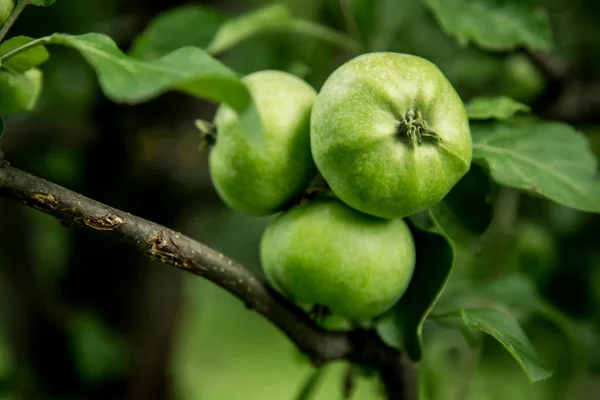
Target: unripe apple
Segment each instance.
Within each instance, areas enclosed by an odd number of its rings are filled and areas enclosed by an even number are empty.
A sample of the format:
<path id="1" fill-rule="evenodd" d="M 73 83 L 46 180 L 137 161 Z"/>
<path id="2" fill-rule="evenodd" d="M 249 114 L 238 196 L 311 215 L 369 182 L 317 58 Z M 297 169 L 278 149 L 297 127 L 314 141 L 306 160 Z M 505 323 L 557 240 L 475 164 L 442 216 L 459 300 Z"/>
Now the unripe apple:
<path id="1" fill-rule="evenodd" d="M 311 143 L 313 156 L 319 170 L 335 194 L 348 205 L 362 212 L 385 218 L 402 218 L 426 209 L 440 202 L 450 190 L 470 168 L 472 153 L 472 143 L 467 115 L 462 101 L 450 83 L 436 66 L 425 59 L 412 55 L 383 52 L 360 55 L 341 66 L 328 77 L 315 102 L 311 119 Z"/>
<path id="2" fill-rule="evenodd" d="M 261 260 L 264 272 L 270 284 L 293 301 L 304 306 L 317 305 L 327 307 L 332 313 L 358 322 L 368 320 L 385 312 L 403 295 L 411 279 L 415 264 L 415 248 L 411 232 L 402 219 L 387 220 L 365 214 L 351 208 L 334 198 L 319 198 L 307 204 L 294 207 L 278 216 L 265 230 L 261 243 Z"/>
<path id="3" fill-rule="evenodd" d="M 8 18 L 12 12 L 14 8 L 14 0 L 0 0 L 0 26 L 4 24 L 4 23 Z"/>
<path id="4" fill-rule="evenodd" d="M 243 131 L 237 112 L 223 104 L 217 111 L 214 122 L 216 127 L 216 142 L 209 156 L 209 163 L 211 178 L 219 195 L 228 206 L 241 212 L 253 215 L 268 215 L 277 211 L 300 194 L 309 184 L 316 174 L 316 168 L 311 156 L 309 126 L 310 114 L 316 92 L 311 86 L 296 76 L 284 72 L 268 70 L 254 73 L 243 78 L 252 95 L 263 124 L 263 135 L 261 143 L 257 143 L 249 132 Z"/>

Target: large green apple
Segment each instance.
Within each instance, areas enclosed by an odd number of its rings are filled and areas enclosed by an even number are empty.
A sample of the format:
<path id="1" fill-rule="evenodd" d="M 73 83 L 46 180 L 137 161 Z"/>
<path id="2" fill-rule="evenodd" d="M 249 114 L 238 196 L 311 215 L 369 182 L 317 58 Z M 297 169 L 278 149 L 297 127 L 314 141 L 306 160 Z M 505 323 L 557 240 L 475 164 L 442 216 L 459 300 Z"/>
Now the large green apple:
<path id="1" fill-rule="evenodd" d="M 450 83 L 436 66 L 425 59 L 412 55 L 382 52 L 366 54 L 356 57 L 334 71 L 326 81 L 314 104 L 311 120 L 311 136 L 312 154 L 319 170 L 337 196 L 347 204 L 363 212 L 385 218 L 401 218 L 429 208 L 439 202 L 471 167 L 472 143 L 467 115 L 463 103 Z"/>
<path id="2" fill-rule="evenodd" d="M 412 276 L 415 263 L 415 249 L 412 235 L 403 219 L 383 219 L 358 212 L 334 198 L 320 198 L 307 204 L 294 207 L 278 216 L 265 230 L 261 243 L 261 261 L 266 277 L 273 287 L 298 304 L 326 306 L 332 313 L 357 321 L 365 321 L 384 313 L 404 294 Z"/>
<path id="3" fill-rule="evenodd" d="M 307 187 L 316 174 L 316 168 L 311 156 L 309 126 L 311 109 L 317 92 L 304 81 L 293 75 L 279 71 L 268 70 L 254 73 L 243 78 L 251 93 L 262 121 L 264 134 L 262 143 L 257 143 L 252 139 L 252 135 L 242 129 L 238 114 L 228 106 L 222 105 L 217 111 L 214 122 L 216 127 L 216 142 L 209 156 L 209 167 L 212 180 L 219 195 L 228 206 L 241 212 L 253 215 L 267 215 L 277 211 L 299 194 Z"/>

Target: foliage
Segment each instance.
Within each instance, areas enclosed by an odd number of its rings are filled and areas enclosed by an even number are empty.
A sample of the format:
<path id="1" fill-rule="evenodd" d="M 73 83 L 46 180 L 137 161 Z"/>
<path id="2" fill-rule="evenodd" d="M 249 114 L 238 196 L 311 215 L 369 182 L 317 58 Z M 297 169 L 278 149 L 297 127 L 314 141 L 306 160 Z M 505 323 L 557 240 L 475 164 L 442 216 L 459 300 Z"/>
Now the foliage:
<path id="1" fill-rule="evenodd" d="M 131 49 L 123 49 L 122 38 L 101 33 L 47 33 L 35 38 L 17 32 L 9 38 L 8 29 L 27 5 L 48 7 L 56 0 L 20 0 L 0 32 L 0 131 L 3 145 L 17 135 L 20 117 L 55 122 L 53 98 L 64 89 L 52 85 L 59 81 L 52 67 L 76 72 L 76 61 L 62 62 L 65 48 L 80 55 L 95 73 L 103 96 L 123 106 L 154 104 L 176 93 L 216 104 L 225 104 L 237 111 L 256 145 L 262 144 L 262 123 L 242 76 L 252 69 L 281 69 L 304 78 L 317 89 L 342 61 L 367 51 L 409 52 L 432 60 L 446 74 L 466 103 L 473 141 L 473 166 L 440 204 L 408 218 L 417 248 L 417 266 L 407 292 L 388 313 L 374 322 L 381 339 L 422 363 L 421 392 L 435 393 L 441 382 L 460 393 L 472 384 L 443 380 L 454 373 L 453 364 L 435 360 L 457 351 L 476 365 L 465 369 L 465 378 L 494 390 L 486 374 L 506 375 L 504 386 L 515 380 L 511 364 L 499 363 L 493 346 L 481 348 L 487 334 L 501 345 L 533 381 L 543 381 L 530 390 L 536 393 L 552 393 L 557 400 L 576 381 L 592 380 L 593 355 L 599 353 L 597 315 L 600 260 L 592 238 L 600 212 L 599 137 L 592 126 L 574 126 L 554 120 L 542 105 L 553 93 L 544 74 L 530 54 L 547 53 L 560 44 L 564 58 L 600 61 L 600 43 L 592 33 L 596 21 L 585 14 L 600 13 L 592 1 L 577 5 L 557 0 L 542 8 L 532 1 L 500 0 L 345 1 L 335 2 L 258 2 L 233 16 L 222 10 L 197 4 L 180 5 L 157 15 L 142 32 L 134 32 Z M 281 336 L 252 314 L 246 314 L 222 292 L 214 292 L 215 299 L 196 300 L 207 284 L 195 284 L 176 350 L 177 388 L 185 398 L 195 395 L 211 398 L 236 394 L 202 356 L 212 357 L 228 365 L 235 377 L 245 377 L 255 393 L 269 386 L 253 363 L 262 356 L 266 367 L 287 377 L 255 398 L 292 396 L 311 369 Z M 123 373 L 131 356 L 118 336 L 111 334 L 96 316 L 77 314 L 68 329 L 73 338 L 74 358 L 90 386 Z M 193 210 L 196 235 L 212 246 L 235 254 L 257 271 L 257 240 L 268 219 L 246 219 L 201 199 L 208 212 Z M 136 169 L 145 170 L 144 160 L 161 157 L 162 142 L 144 137 L 143 151 L 135 155 Z M 312 380 L 317 396 L 330 399 L 338 390 L 326 369 Z M 582 27 L 559 22 L 552 26 L 550 15 L 562 6 L 572 8 Z M 371 378 L 363 377 L 356 398 L 372 398 L 376 386 Z M 591 51 L 579 56 L 568 42 L 589 40 Z M 84 108 L 75 116 L 75 108 L 66 111 L 74 126 L 79 126 L 89 110 Z M 53 228 L 34 223 L 39 236 L 54 237 Z M 543 324 L 551 324 L 553 343 L 544 342 Z M 572 345 L 571 359 L 553 342 Z M 87 81 L 72 74 L 73 86 L 85 87 Z M 0 367 L 10 359 L 4 346 L 0 350 Z M 39 260 L 55 246 L 39 245 Z M 82 167 L 71 157 L 64 170 Z M 186 115 L 184 125 L 192 127 L 197 116 Z M 335 381 L 342 379 L 342 367 L 334 366 Z M 63 1 L 37 12 L 49 12 L 67 2 Z M 204 387 L 195 380 L 199 372 L 206 375 Z M 5 383 L 4 368 L 0 368 L 0 392 Z M 472 388 L 472 399 L 482 398 L 479 388 Z M 13 9 L 0 0 L 0 11 Z M 198 309 L 202 309 L 201 323 L 194 319 Z M 506 203 L 506 193 L 512 194 L 515 203 Z M 180 147 L 196 147 L 193 139 Z M 0 273 L 4 264 L 0 247 Z"/>

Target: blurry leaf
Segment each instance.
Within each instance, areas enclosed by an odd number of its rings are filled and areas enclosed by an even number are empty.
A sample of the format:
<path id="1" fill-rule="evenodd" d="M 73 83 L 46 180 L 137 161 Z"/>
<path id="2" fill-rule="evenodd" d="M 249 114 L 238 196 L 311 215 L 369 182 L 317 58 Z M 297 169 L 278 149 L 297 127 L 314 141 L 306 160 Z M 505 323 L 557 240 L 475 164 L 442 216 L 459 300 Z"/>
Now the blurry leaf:
<path id="1" fill-rule="evenodd" d="M 49 57 L 49 53 L 44 46 L 39 45 L 18 54 L 5 61 L 1 66 L 17 72 L 24 72 L 30 69 L 38 66 L 46 61 Z M 11 51 L 28 43 L 36 39 L 25 36 L 16 36 L 18 37 L 13 37 L 0 44 L 0 57 Z"/>
<path id="2" fill-rule="evenodd" d="M 144 61 L 125 55 L 109 37 L 95 32 L 77 36 L 58 34 L 52 36 L 51 43 L 69 46 L 78 50 L 95 69 L 105 95 L 114 101 L 133 104 L 147 101 L 170 90 L 179 90 L 195 96 L 219 103 L 226 103 L 239 113 L 240 122 L 258 143 L 262 138 L 262 123 L 247 88 L 233 71 L 201 49 L 193 47 L 184 47 L 156 60 Z"/>
<path id="3" fill-rule="evenodd" d="M 294 19 L 288 24 L 280 26 L 284 32 L 288 31 L 291 33 L 303 34 L 307 36 L 337 45 L 351 52 L 358 52 L 359 47 L 357 43 L 343 34 L 333 30 L 323 25 L 311 21 L 299 19 Z"/>
<path id="4" fill-rule="evenodd" d="M 340 24 L 344 25 L 346 31 L 351 31 L 356 30 L 359 32 L 353 32 L 353 34 L 360 36 L 363 42 L 372 43 L 372 38 L 376 36 L 377 32 L 380 27 L 379 15 L 378 11 L 382 8 L 380 4 L 380 0 L 339 0 L 331 3 L 333 4 L 333 11 L 337 13 L 336 17 Z M 398 0 L 398 3 L 402 3 L 404 0 Z M 348 25 L 354 23 L 354 28 Z M 347 20 L 352 17 L 352 21 Z"/>
<path id="5" fill-rule="evenodd" d="M 212 9 L 195 4 L 189 4 L 170 9 L 158 15 L 149 25 L 144 32 L 136 38 L 133 47 L 128 54 L 132 56 L 145 59 L 152 59 L 161 57 L 184 46 L 195 46 L 203 49 L 208 46 L 221 25 L 225 21 L 225 17 Z"/>
<path id="6" fill-rule="evenodd" d="M 172 375 L 174 388 L 181 399 L 203 399 L 284 400 L 296 398 L 307 378 L 315 369 L 306 356 L 299 358 L 297 349 L 291 341 L 266 319 L 246 309 L 240 300 L 207 280 L 192 277 L 184 280 L 185 307 L 183 307 L 173 341 Z M 266 224 L 265 218 L 248 217 L 220 208 L 197 210 L 200 218 L 208 218 L 201 225 L 216 228 L 218 237 L 213 237 L 210 231 L 203 230 L 193 223 L 188 225 L 217 248 L 233 250 L 234 256 L 246 265 L 258 267 L 258 244 L 261 230 Z M 347 370 L 347 363 L 339 361 L 326 364 L 311 400 L 334 400 L 340 398 L 340 385 Z M 359 377 L 352 400 L 373 400 L 379 398 L 380 389 L 378 377 L 367 378 Z M 217 222 L 225 222 L 225 226 Z"/>
<path id="7" fill-rule="evenodd" d="M 507 275 L 485 284 L 464 279 L 452 281 L 444 292 L 436 306 L 431 318 L 447 314 L 458 308 L 479 308 L 500 307 L 508 309 L 511 313 L 519 318 L 530 318 L 532 313 L 553 323 L 565 334 L 572 346 L 572 350 L 582 357 L 587 348 L 593 348 L 597 341 L 590 328 L 571 319 L 551 304 L 547 302 L 539 295 L 533 282 L 525 276 L 512 274 Z"/>
<path id="8" fill-rule="evenodd" d="M 0 113 L 12 113 L 27 110 L 32 110 L 36 104 L 42 89 L 42 74 L 40 70 L 36 69 L 31 69 L 24 73 L 20 73 L 4 70 L 0 70 Z"/>
<path id="9" fill-rule="evenodd" d="M 513 50 L 523 46 L 533 50 L 539 50 L 546 51 L 552 49 L 552 42 L 550 22 L 547 12 L 543 9 L 536 7 L 526 0 L 425 0 L 442 26 L 445 32 L 456 39 L 462 45 L 467 45 L 470 41 L 485 49 L 500 51 Z"/>
<path id="10" fill-rule="evenodd" d="M 354 0 L 353 3 L 363 3 L 363 7 L 374 9 L 375 17 L 373 22 L 370 26 L 370 30 L 366 33 L 370 35 L 370 45 L 369 50 L 374 51 L 386 51 L 394 41 L 399 30 L 406 24 L 410 22 L 423 6 L 421 1 L 407 0 L 380 0 L 376 1 L 370 0 Z"/>
<path id="11" fill-rule="evenodd" d="M 87 383 L 96 383 L 113 376 L 117 375 L 127 367 L 126 360 L 126 347 L 104 323 L 91 313 L 84 312 L 76 315 L 69 330 L 70 336 L 74 350 L 77 369 Z"/>
<path id="12" fill-rule="evenodd" d="M 476 252 L 481 250 L 481 236 L 487 228 L 492 218 L 493 206 L 486 200 L 491 191 L 491 186 L 487 176 L 481 167 L 473 164 L 469 172 L 456 184 L 443 201 L 429 210 L 431 217 L 439 229 L 440 233 L 444 233 L 456 246 L 469 251 Z"/>
<path id="13" fill-rule="evenodd" d="M 374 40 L 378 41 L 381 50 L 386 50 L 393 41 L 398 31 L 402 26 L 410 21 L 412 16 L 422 7 L 422 2 L 410 0 L 380 0 L 377 14 L 378 18 L 375 30 L 375 36 Z"/>
<path id="14" fill-rule="evenodd" d="M 221 53 L 254 36 L 265 33 L 297 33 L 313 37 L 333 43 L 353 51 L 357 50 L 358 46 L 355 42 L 344 35 L 329 28 L 310 21 L 295 19 L 287 8 L 281 4 L 276 3 L 231 19 L 222 24 L 207 49 L 209 53 L 216 54 Z"/>
<path id="15" fill-rule="evenodd" d="M 219 53 L 232 47 L 244 40 L 259 33 L 280 27 L 291 22 L 292 17 L 289 11 L 284 5 L 275 3 L 229 20 L 222 25 L 213 39 L 207 50 L 212 53 Z"/>
<path id="16" fill-rule="evenodd" d="M 443 236 L 433 233 L 412 229 L 416 247 L 417 259 L 414 274 L 407 290 L 403 296 L 390 312 L 383 316 L 377 323 L 376 328 L 380 336 L 387 344 L 401 349 L 406 352 L 411 359 L 415 361 L 421 359 L 422 345 L 421 331 L 423 323 L 441 294 L 452 271 L 454 260 L 454 250 L 450 242 Z"/>
<path id="17" fill-rule="evenodd" d="M 428 209 L 426 210 L 412 215 L 408 217 L 408 220 L 417 228 L 421 230 L 439 234 L 442 235 L 442 232 L 438 230 L 437 225 Z"/>
<path id="18" fill-rule="evenodd" d="M 473 99 L 466 104 L 466 108 L 469 119 L 478 119 L 476 120 L 493 119 L 504 120 L 511 117 L 518 112 L 531 112 L 529 107 L 510 98 L 505 96 L 500 96 L 498 97 L 478 97 Z"/>
<path id="19" fill-rule="evenodd" d="M 0 139 L 3 136 L 5 128 L 3 119 L 0 115 Z"/>
<path id="20" fill-rule="evenodd" d="M 472 123 L 473 145 L 473 158 L 487 165 L 494 180 L 502 185 L 532 191 L 564 205 L 583 211 L 592 212 L 600 212 L 600 181 L 596 179 L 597 162 L 589 147 L 587 139 L 570 126 L 564 124 L 521 118 L 513 118 L 506 121 L 496 121 Z"/>
<path id="21" fill-rule="evenodd" d="M 7 340 L 3 329 L 0 333 L 0 381 L 6 378 L 10 375 L 14 373 L 16 367 L 10 347 L 11 341 Z"/>
<path id="22" fill-rule="evenodd" d="M 308 378 L 304 383 L 301 389 L 296 398 L 296 400 L 309 400 L 313 399 L 317 388 L 319 384 L 323 377 L 323 374 L 325 370 L 324 368 L 315 368 L 314 371 L 311 371 Z"/>
<path id="23" fill-rule="evenodd" d="M 45 7 L 50 6 L 56 2 L 58 0 L 21 0 L 23 1 L 27 1 L 29 5 L 30 4 L 36 6 Z"/>
<path id="24" fill-rule="evenodd" d="M 462 333 L 458 330 L 438 324 L 434 329 L 426 329 L 426 347 L 423 353 L 423 357 L 419 363 L 419 400 L 466 400 L 457 395 L 457 388 L 471 377 L 465 369 L 466 360 L 473 362 L 476 351 L 467 344 Z M 469 392 L 468 400 L 480 400 L 471 397 Z M 477 368 L 479 373 L 480 366 L 478 363 Z"/>
<path id="25" fill-rule="evenodd" d="M 539 361 L 531 344 L 518 322 L 510 313 L 501 309 L 487 308 L 480 308 L 478 309 L 460 309 L 436 319 L 453 324 L 461 324 L 465 327 L 475 331 L 480 331 L 488 334 L 492 336 L 502 344 L 511 354 L 532 381 L 547 379 L 553 374 L 541 367 Z"/>
<path id="26" fill-rule="evenodd" d="M 555 238 L 551 232 L 546 221 L 544 224 L 526 219 L 520 219 L 516 225 L 514 234 L 513 245 L 515 256 L 515 260 L 520 266 L 520 270 L 529 276 L 535 281 L 543 282 L 552 272 L 552 269 L 556 268 L 558 261 L 558 251 Z M 577 213 L 583 215 L 571 209 L 563 208 Z"/>

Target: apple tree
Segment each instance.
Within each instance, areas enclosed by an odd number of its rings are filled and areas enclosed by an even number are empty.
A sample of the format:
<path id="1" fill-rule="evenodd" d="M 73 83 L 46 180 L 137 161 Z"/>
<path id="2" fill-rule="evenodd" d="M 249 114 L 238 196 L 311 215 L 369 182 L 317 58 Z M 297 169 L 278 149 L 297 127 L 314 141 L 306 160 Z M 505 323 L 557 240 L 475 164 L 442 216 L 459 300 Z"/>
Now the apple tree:
<path id="1" fill-rule="evenodd" d="M 239 337 L 252 337 L 255 323 L 277 328 L 273 343 L 293 343 L 273 358 L 282 372 L 299 362 L 303 377 L 278 392 L 220 384 L 217 391 L 192 391 L 196 358 L 213 347 L 216 354 L 236 342 L 226 332 L 215 336 L 215 347 L 195 339 L 190 326 L 181 326 L 177 373 L 181 396 L 217 398 L 330 398 L 384 398 L 395 399 L 582 398 L 591 379 L 584 358 L 598 349 L 598 325 L 561 307 L 552 292 L 567 273 L 570 251 L 583 255 L 576 262 L 600 267 L 596 242 L 587 243 L 600 210 L 600 181 L 597 176 L 598 134 L 586 130 L 600 114 L 598 83 L 575 71 L 575 56 L 559 46 L 570 38 L 558 11 L 565 1 L 472 0 L 354 0 L 291 2 L 223 2 L 247 7 L 241 10 L 195 2 L 166 8 L 141 25 L 133 18 L 112 34 L 57 27 L 59 32 L 26 36 L 16 19 L 62 7 L 92 8 L 64 0 L 0 0 L 0 196 L 54 217 L 64 226 L 126 246 L 136 260 L 145 258 L 177 268 L 166 270 L 149 297 L 157 301 L 178 269 L 222 289 L 218 294 L 253 311 L 237 311 Z M 94 95 L 76 93 L 86 87 L 99 89 L 107 111 L 98 119 L 112 141 L 92 159 L 91 169 L 109 168 L 118 153 L 124 162 L 108 175 L 120 181 L 92 181 L 84 193 L 74 182 L 55 180 L 51 169 L 22 167 L 13 159 L 10 143 L 23 119 L 34 119 L 41 108 L 60 116 L 61 103 L 77 132 L 73 111 Z M 151 184 L 137 202 L 125 203 L 132 176 L 156 173 L 144 164 L 146 158 L 159 158 L 176 171 L 186 159 L 203 171 L 219 210 L 234 219 L 216 218 L 198 232 L 176 222 L 188 205 L 201 200 L 197 193 Z M 129 118 L 121 117 L 131 109 L 143 110 L 141 119 L 182 112 L 178 122 L 189 134 L 184 145 L 142 137 L 148 156 L 126 152 Z M 38 296 L 34 300 L 55 325 L 74 332 L 75 348 L 89 336 L 65 315 L 81 315 L 76 299 L 67 307 Z M 84 356 L 70 378 L 104 376 L 110 365 L 124 365 L 123 347 L 104 334 L 90 339 L 107 345 L 106 360 L 86 367 Z M 51 398 L 92 398 L 99 389 L 81 384 L 51 392 Z M 19 225 L 4 213 L 0 237 L 19 247 Z M 62 57 L 78 58 L 94 76 L 88 87 L 78 79 L 74 62 L 52 64 Z M 254 267 L 243 265 L 231 243 L 251 242 Z M 565 342 L 579 367 L 563 371 L 556 344 Z M 62 65 L 63 84 L 53 99 L 44 91 L 60 74 L 53 65 Z M 599 274 L 591 268 L 580 276 L 590 276 L 586 293 L 597 296 Z M 324 389 L 325 374 L 333 364 L 344 366 L 335 375 L 335 390 Z M 125 288 L 126 262 L 106 282 Z M 262 356 L 256 351 L 246 353 L 247 373 Z M 583 20 L 586 8 L 600 14 L 600 9 L 585 3 L 574 13 Z M 257 225 L 245 239 L 238 221 Z M 171 100 L 194 107 L 191 113 L 170 104 Z M 76 264 L 95 263 L 88 251 Z M 68 345 L 57 349 L 57 357 L 72 350 Z M 547 331 L 561 339 L 543 341 Z M 491 380 L 507 383 L 498 390 Z M 15 253 L 12 264 L 27 254 Z"/>

